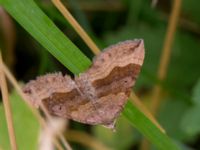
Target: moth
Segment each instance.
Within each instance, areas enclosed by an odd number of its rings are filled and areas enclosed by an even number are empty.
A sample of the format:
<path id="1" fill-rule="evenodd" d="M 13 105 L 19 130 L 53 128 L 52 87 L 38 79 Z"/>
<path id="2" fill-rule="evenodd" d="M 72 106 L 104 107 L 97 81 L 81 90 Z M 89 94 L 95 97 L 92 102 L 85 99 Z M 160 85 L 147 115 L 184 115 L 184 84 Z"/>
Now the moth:
<path id="1" fill-rule="evenodd" d="M 68 75 L 63 75 L 60 73 L 54 73 L 41 76 L 36 79 L 31 81 L 24 86 L 23 90 L 26 96 L 27 100 L 31 101 L 34 106 L 39 107 L 42 102 L 46 108 L 49 112 L 52 115 L 74 120 L 83 123 L 93 125 L 101 124 L 110 128 L 114 128 L 115 120 L 119 115 L 127 101 L 127 100 L 130 95 L 131 90 L 139 74 L 141 67 L 143 63 L 145 53 L 143 40 L 139 39 L 129 40 L 115 44 L 103 50 L 100 54 L 96 56 L 88 70 L 80 74 L 73 79 Z"/>

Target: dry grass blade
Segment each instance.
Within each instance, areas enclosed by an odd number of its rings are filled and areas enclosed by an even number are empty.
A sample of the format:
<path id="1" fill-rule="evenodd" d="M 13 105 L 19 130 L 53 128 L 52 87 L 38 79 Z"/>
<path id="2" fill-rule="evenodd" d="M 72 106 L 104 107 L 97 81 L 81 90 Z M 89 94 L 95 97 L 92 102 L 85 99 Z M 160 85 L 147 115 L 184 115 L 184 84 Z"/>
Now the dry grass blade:
<path id="1" fill-rule="evenodd" d="M 9 70 L 5 65 L 4 63 L 2 66 L 2 67 L 5 73 L 9 80 L 13 85 L 15 89 L 16 89 L 18 93 L 22 98 L 27 105 L 35 116 L 36 116 L 41 126 L 44 128 L 46 127 L 46 123 L 44 119 L 40 116 L 39 112 L 33 107 L 29 101 L 27 101 L 25 96 L 21 89 L 21 88 L 18 84 L 16 80 L 13 76 Z M 53 139 L 55 140 L 53 141 L 56 146 L 58 149 L 59 150 L 63 150 L 62 146 L 60 144 L 57 139 Z"/>
<path id="2" fill-rule="evenodd" d="M 169 22 L 165 39 L 161 56 L 160 61 L 160 65 L 158 71 L 158 78 L 161 82 L 162 81 L 165 79 L 167 72 L 167 70 L 171 54 L 171 50 L 176 29 L 178 22 L 180 12 L 181 8 L 181 0 L 174 0 L 174 2 L 170 16 L 169 21 Z M 161 102 L 161 98 L 162 90 L 160 86 L 156 84 L 153 90 L 153 93 L 151 107 L 151 111 L 153 115 L 156 115 L 157 112 Z M 150 143 L 145 139 L 144 139 L 141 144 L 141 150 L 149 150 L 150 148 Z"/>
<path id="3" fill-rule="evenodd" d="M 88 35 L 79 24 L 70 13 L 61 2 L 60 0 L 52 0 L 53 4 L 60 10 L 63 15 L 69 22 L 75 30 L 88 46 L 89 48 L 93 50 L 95 54 L 98 54 L 99 53 L 99 49 L 96 45 Z"/>
<path id="4" fill-rule="evenodd" d="M 16 80 L 13 76 L 9 70 L 4 63 L 3 66 L 2 66 L 5 73 L 7 77 L 14 87 L 18 93 L 22 98 L 25 102 L 32 112 L 37 118 L 42 126 L 44 122 L 44 121 L 41 117 L 39 113 L 30 103 L 31 102 L 24 100 L 26 99 L 24 94 L 21 89 L 21 88 L 18 84 Z"/>
<path id="5" fill-rule="evenodd" d="M 62 14 L 68 21 L 80 36 L 86 43 L 90 48 L 95 55 L 96 55 L 100 53 L 100 50 L 89 36 L 73 17 L 67 9 L 61 2 L 60 0 L 52 0 L 53 3 L 58 9 Z M 164 129 L 161 126 L 146 108 L 139 99 L 133 92 L 132 94 L 132 95 L 137 98 L 131 98 L 134 103 L 148 118 L 153 121 L 154 124 L 164 133 L 165 133 Z"/>
<path id="6" fill-rule="evenodd" d="M 62 14 L 65 18 L 71 25 L 74 29 L 84 41 L 96 56 L 98 54 L 100 53 L 100 50 L 94 42 L 81 26 L 79 24 L 76 20 L 71 14 L 68 10 L 63 4 L 60 0 L 52 0 L 53 3 Z"/>
<path id="7" fill-rule="evenodd" d="M 13 118 L 12 114 L 11 107 L 9 100 L 9 96 L 8 91 L 6 80 L 4 73 L 3 66 L 3 62 L 1 54 L 1 51 L 0 53 L 0 83 L 2 96 L 4 108 L 5 109 L 5 113 L 7 124 L 9 136 L 11 146 L 12 150 L 16 150 L 18 149 L 17 146 L 16 138 L 14 128 L 13 122 Z"/>
<path id="8" fill-rule="evenodd" d="M 174 36 L 175 34 L 178 21 L 181 8 L 181 0 L 174 0 L 174 2 L 171 14 L 170 13 L 169 24 L 167 30 L 166 36 L 165 39 L 161 56 L 160 61 L 160 63 L 158 71 L 158 78 L 161 82 L 162 81 L 165 79 L 167 73 L 168 65 L 170 60 L 172 44 L 173 44 Z M 155 85 L 153 92 L 153 95 L 151 109 L 153 114 L 155 114 L 160 104 L 161 95 L 162 91 L 160 86 L 159 85 Z"/>

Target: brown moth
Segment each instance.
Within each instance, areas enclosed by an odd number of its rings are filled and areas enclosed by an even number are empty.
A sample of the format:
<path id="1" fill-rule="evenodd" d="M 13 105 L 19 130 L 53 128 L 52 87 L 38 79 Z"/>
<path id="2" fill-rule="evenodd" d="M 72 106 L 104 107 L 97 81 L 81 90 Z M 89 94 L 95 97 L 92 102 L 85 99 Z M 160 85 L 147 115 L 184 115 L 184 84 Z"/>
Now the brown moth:
<path id="1" fill-rule="evenodd" d="M 143 40 L 139 40 L 130 40 L 118 43 L 107 48 L 97 56 L 93 61 L 93 63 L 89 69 L 77 76 L 73 79 L 67 75 L 64 76 L 60 73 L 49 74 L 39 77 L 35 80 L 31 81 L 27 84 L 25 86 L 23 90 L 26 95 L 27 99 L 31 101 L 34 106 L 38 107 L 42 102 L 50 114 L 61 117 L 74 120 L 82 123 L 94 125 L 101 124 L 108 127 L 113 128 L 116 119 L 122 110 L 130 94 L 132 88 L 140 71 L 144 58 L 144 47 Z"/>

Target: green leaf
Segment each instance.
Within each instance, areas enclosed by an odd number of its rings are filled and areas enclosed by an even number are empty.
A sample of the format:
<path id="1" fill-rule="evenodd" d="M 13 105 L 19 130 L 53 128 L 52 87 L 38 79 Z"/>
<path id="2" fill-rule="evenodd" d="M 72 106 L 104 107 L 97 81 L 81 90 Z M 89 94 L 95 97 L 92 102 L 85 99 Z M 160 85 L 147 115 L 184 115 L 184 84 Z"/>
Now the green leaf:
<path id="1" fill-rule="evenodd" d="M 10 100 L 12 108 L 13 119 L 14 123 L 14 127 L 16 135 L 17 144 L 19 149 L 22 150 L 36 150 L 38 145 L 38 135 L 40 127 L 37 118 L 35 118 L 35 117 L 30 110 L 15 91 L 10 96 Z M 10 145 L 9 140 L 7 126 L 5 118 L 4 110 L 2 105 L 0 105 L 0 123 L 1 121 L 0 130 L 0 145 L 1 145 L 3 149 L 8 150 L 10 149 Z"/>
<path id="2" fill-rule="evenodd" d="M 91 63 L 87 57 L 83 55 L 81 51 L 72 43 L 67 39 L 64 35 L 53 23 L 40 9 L 32 0 L 0 0 L 6 10 L 39 42 L 51 53 L 62 63 L 71 71 L 76 74 L 81 72 L 88 68 Z M 142 113 L 134 106 L 129 102 L 128 103 L 125 108 L 123 113 L 131 123 L 133 125 L 139 130 L 147 137 L 148 137 L 151 142 L 160 149 L 166 150 L 170 149 L 171 150 L 175 150 L 179 148 L 164 134 Z"/>

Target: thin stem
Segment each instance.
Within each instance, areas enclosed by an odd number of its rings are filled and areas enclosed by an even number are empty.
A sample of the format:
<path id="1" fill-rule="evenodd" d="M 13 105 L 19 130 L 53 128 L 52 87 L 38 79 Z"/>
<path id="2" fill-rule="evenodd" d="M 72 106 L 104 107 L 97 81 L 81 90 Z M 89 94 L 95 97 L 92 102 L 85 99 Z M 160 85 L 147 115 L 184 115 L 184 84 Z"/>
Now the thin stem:
<path id="1" fill-rule="evenodd" d="M 53 3 L 57 8 L 69 22 L 75 30 L 84 41 L 90 49 L 92 49 L 95 54 L 98 54 L 100 50 L 99 49 L 96 45 L 84 30 L 74 18 L 67 9 L 62 3 L 60 0 L 52 0 Z"/>
<path id="2" fill-rule="evenodd" d="M 8 90 L 6 80 L 3 69 L 3 62 L 1 54 L 1 51 L 0 54 L 0 84 L 2 96 L 4 108 L 5 109 L 5 113 L 7 124 L 9 136 L 11 147 L 12 150 L 16 150 L 18 149 L 17 146 L 15 131 L 14 132 L 13 118 L 11 109 L 11 105 L 10 104 Z"/>
<path id="3" fill-rule="evenodd" d="M 174 40 L 174 36 L 175 34 L 178 21 L 181 8 L 181 0 L 174 0 L 174 2 L 170 16 L 169 21 L 169 22 L 165 39 L 161 56 L 160 60 L 160 64 L 157 75 L 159 80 L 162 81 L 164 80 L 167 74 L 168 67 L 170 59 L 171 54 L 172 46 Z M 161 101 L 161 96 L 162 90 L 160 86 L 156 84 L 153 90 L 153 95 L 151 109 L 153 114 L 155 114 L 156 113 Z"/>
<path id="4" fill-rule="evenodd" d="M 169 20 L 169 22 L 166 34 L 162 52 L 160 60 L 160 64 L 157 75 L 159 80 L 162 81 L 164 80 L 166 76 L 171 54 L 172 46 L 176 29 L 178 22 L 180 12 L 181 8 L 181 0 L 174 0 L 173 6 L 172 9 Z M 155 85 L 154 90 L 153 88 L 153 93 L 151 106 L 151 110 L 153 115 L 156 115 L 157 112 L 161 102 L 162 89 L 159 85 Z M 150 143 L 145 139 L 144 139 L 141 144 L 140 150 L 149 150 L 150 148 Z"/>
<path id="5" fill-rule="evenodd" d="M 25 94 L 22 92 L 21 88 L 18 84 L 16 80 L 9 70 L 4 63 L 1 68 L 3 68 L 4 71 L 9 80 L 17 91 L 18 93 L 27 105 L 34 115 L 35 115 L 39 122 L 42 127 L 44 128 L 46 127 L 46 123 L 44 119 L 40 116 L 39 112 L 32 106 L 30 102 L 26 100 Z M 54 139 L 54 143 L 55 145 L 58 149 L 59 150 L 63 150 L 63 149 L 59 142 L 57 141 L 59 140 Z"/>
<path id="6" fill-rule="evenodd" d="M 22 92 L 21 88 L 18 84 L 16 80 L 13 76 L 9 70 L 6 66 L 7 65 L 3 64 L 3 69 L 7 77 L 14 87 L 19 95 L 21 96 L 24 101 L 30 109 L 32 112 L 37 118 L 41 124 L 42 125 L 43 123 L 41 122 L 43 122 L 41 117 L 38 111 L 32 106 L 30 102 L 26 100 L 25 94 Z"/>

